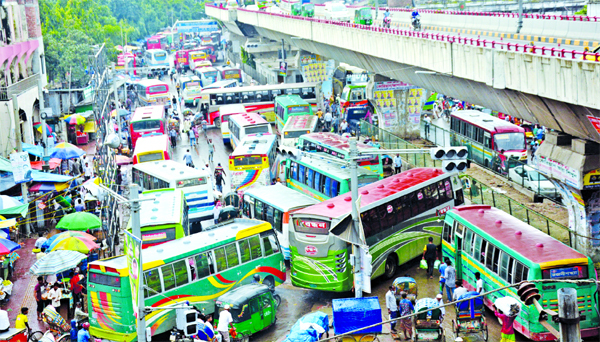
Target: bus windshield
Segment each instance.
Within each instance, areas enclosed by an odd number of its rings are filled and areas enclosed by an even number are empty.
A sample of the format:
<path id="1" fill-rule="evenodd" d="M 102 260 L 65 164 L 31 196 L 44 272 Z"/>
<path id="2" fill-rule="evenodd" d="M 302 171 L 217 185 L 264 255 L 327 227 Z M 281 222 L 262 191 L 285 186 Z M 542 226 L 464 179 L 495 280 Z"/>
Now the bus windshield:
<path id="1" fill-rule="evenodd" d="M 516 133 L 499 133 L 494 135 L 494 145 L 497 152 L 503 150 L 507 151 L 516 150 L 525 150 L 525 143 L 524 134 L 515 132 Z"/>
<path id="2" fill-rule="evenodd" d="M 89 275 L 89 282 L 95 284 L 108 286 L 113 287 L 120 288 L 121 283 L 121 279 L 119 276 L 115 276 L 104 274 L 90 272 Z"/>
<path id="3" fill-rule="evenodd" d="M 228 70 L 224 71 L 224 79 L 236 79 L 240 78 L 240 74 L 239 70 L 235 69 L 236 70 Z"/>
<path id="4" fill-rule="evenodd" d="M 217 76 L 217 71 L 201 71 L 202 75 L 206 78 L 216 78 Z"/>
<path id="5" fill-rule="evenodd" d="M 547 181 L 548 179 L 543 175 L 536 171 L 527 171 L 527 173 L 532 181 Z"/>
<path id="6" fill-rule="evenodd" d="M 148 91 L 150 94 L 159 93 L 164 93 L 168 90 L 166 85 L 156 85 L 158 86 L 154 86 L 148 87 Z"/>
<path id="7" fill-rule="evenodd" d="M 296 131 L 285 131 L 284 133 L 284 137 L 287 138 L 297 138 L 305 134 L 309 133 L 309 131 L 305 130 L 300 130 Z"/>
<path id="8" fill-rule="evenodd" d="M 132 127 L 135 132 L 139 131 L 148 130 L 155 130 L 160 129 L 161 124 L 161 120 L 143 120 L 141 121 L 137 121 L 132 123 Z"/>
<path id="9" fill-rule="evenodd" d="M 245 128 L 246 135 L 252 134 L 263 133 L 269 133 L 269 127 L 268 125 L 265 125 L 261 126 L 249 127 Z"/>
<path id="10" fill-rule="evenodd" d="M 198 177 L 200 178 L 195 178 L 177 181 L 177 188 L 182 188 L 206 184 L 206 178 L 202 177 Z"/>
<path id="11" fill-rule="evenodd" d="M 158 60 L 164 60 L 166 57 L 166 53 L 164 52 L 158 52 L 154 53 L 154 58 Z"/>
<path id="12" fill-rule="evenodd" d="M 163 154 L 162 152 L 157 152 L 153 153 L 149 153 L 137 155 L 140 163 L 153 161 L 162 160 L 164 159 Z"/>
<path id="13" fill-rule="evenodd" d="M 262 156 L 239 156 L 234 158 L 234 166 L 250 166 L 261 165 L 262 163 Z"/>
<path id="14" fill-rule="evenodd" d="M 292 107 L 288 107 L 288 111 L 290 114 L 295 113 L 310 113 L 310 107 L 308 106 L 290 106 Z"/>

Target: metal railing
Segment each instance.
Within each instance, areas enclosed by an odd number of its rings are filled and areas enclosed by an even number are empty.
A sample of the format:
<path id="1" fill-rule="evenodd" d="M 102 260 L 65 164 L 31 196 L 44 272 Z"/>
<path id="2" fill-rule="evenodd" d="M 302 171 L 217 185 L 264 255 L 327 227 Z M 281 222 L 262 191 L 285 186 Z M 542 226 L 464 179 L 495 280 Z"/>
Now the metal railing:
<path id="1" fill-rule="evenodd" d="M 10 101 L 13 95 L 18 95 L 30 89 L 38 86 L 39 73 L 36 74 L 10 85 L 4 87 L 0 87 L 0 101 Z"/>
<path id="2" fill-rule="evenodd" d="M 465 192 L 465 197 L 470 199 L 471 203 L 476 204 L 487 204 L 499 208 L 568 245 L 572 247 L 570 230 L 565 226 L 535 211 L 528 208 L 517 201 L 499 192 L 467 175 L 461 175 Z M 391 132 L 373 125 L 365 121 L 361 121 L 360 128 L 360 135 L 375 138 L 382 149 L 414 149 L 423 148 L 423 146 L 417 146 L 403 139 Z M 400 154 L 401 158 L 411 167 L 441 167 L 441 161 L 436 160 L 432 160 L 429 154 Z M 439 144 L 443 146 L 446 144 Z"/>

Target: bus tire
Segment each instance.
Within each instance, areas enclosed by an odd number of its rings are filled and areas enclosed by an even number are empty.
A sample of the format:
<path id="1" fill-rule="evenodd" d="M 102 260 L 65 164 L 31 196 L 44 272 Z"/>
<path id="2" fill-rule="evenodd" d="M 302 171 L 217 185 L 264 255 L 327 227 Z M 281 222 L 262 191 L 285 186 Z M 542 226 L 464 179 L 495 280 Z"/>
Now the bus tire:
<path id="1" fill-rule="evenodd" d="M 28 342 L 37 342 L 41 340 L 44 335 L 45 334 L 41 331 L 36 331 L 29 334 Z"/>
<path id="2" fill-rule="evenodd" d="M 262 284 L 267 285 L 270 289 L 273 293 L 275 289 L 275 285 L 274 280 L 272 276 L 267 276 L 262 282 Z"/>
<path id="3" fill-rule="evenodd" d="M 215 128 L 216 126 L 219 130 L 221 126 L 221 123 L 220 118 L 215 118 L 214 122 Z"/>
<path id="4" fill-rule="evenodd" d="M 395 274 L 397 269 L 398 259 L 394 252 L 387 257 L 385 267 L 384 275 L 386 279 L 392 279 Z"/>
<path id="5" fill-rule="evenodd" d="M 276 308 L 278 309 L 280 307 L 281 303 L 281 298 L 278 294 L 274 294 L 273 297 L 274 300 L 276 304 Z"/>

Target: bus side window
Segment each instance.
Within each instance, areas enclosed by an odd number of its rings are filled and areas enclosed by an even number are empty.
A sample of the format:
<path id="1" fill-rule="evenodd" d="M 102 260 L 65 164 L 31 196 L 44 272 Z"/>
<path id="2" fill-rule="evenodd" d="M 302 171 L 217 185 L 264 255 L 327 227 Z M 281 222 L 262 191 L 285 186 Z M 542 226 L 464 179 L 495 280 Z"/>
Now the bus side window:
<path id="1" fill-rule="evenodd" d="M 242 264 L 247 262 L 251 260 L 250 249 L 248 240 L 240 240 L 239 242 L 238 240 L 240 255 Z"/>
<path id="2" fill-rule="evenodd" d="M 210 255 L 211 252 L 199 254 L 195 256 L 198 278 L 201 279 L 215 273 L 214 270 L 214 264 Z"/>
<path id="3" fill-rule="evenodd" d="M 487 268 L 491 271 L 493 271 L 493 264 L 494 254 L 496 247 L 491 244 L 488 243 L 487 249 L 486 252 L 486 256 L 485 260 L 486 260 L 485 264 Z"/>
<path id="4" fill-rule="evenodd" d="M 513 276 L 513 268 L 515 261 L 511 256 L 509 259 L 509 261 L 507 275 L 507 282 L 510 284 L 512 284 Z"/>
<path id="5" fill-rule="evenodd" d="M 447 201 L 446 194 L 443 181 L 439 181 L 441 182 L 438 182 L 438 188 L 440 204 L 444 203 Z"/>
<path id="6" fill-rule="evenodd" d="M 320 183 L 321 178 L 321 174 L 320 173 L 315 171 L 314 174 L 314 182 L 313 189 L 315 189 L 317 191 L 321 192 Z"/>
<path id="7" fill-rule="evenodd" d="M 257 200 L 255 200 L 255 218 L 260 220 L 264 220 L 263 217 L 263 204 L 261 201 Z"/>
<path id="8" fill-rule="evenodd" d="M 311 169 L 307 168 L 307 177 L 306 182 L 305 184 L 312 188 L 313 186 L 314 171 Z"/>
<path id="9" fill-rule="evenodd" d="M 190 258 L 186 258 L 187 263 L 190 271 L 190 277 L 192 282 L 197 280 L 198 278 L 198 276 L 196 268 L 195 261 L 193 257 L 188 257 Z"/>
<path id="10" fill-rule="evenodd" d="M 364 221 L 369 223 L 365 225 L 365 237 L 373 236 L 381 231 L 380 220 L 380 218 L 378 217 L 376 212 L 377 208 L 373 208 L 364 213 L 366 220 Z M 367 235 L 367 231 L 369 232 Z"/>
<path id="11" fill-rule="evenodd" d="M 304 184 L 305 182 L 305 176 L 304 178 L 305 172 L 305 166 L 300 164 L 298 164 L 298 176 L 297 180 L 301 183 Z"/>
<path id="12" fill-rule="evenodd" d="M 473 253 L 473 245 L 472 241 L 473 237 L 473 233 L 472 230 L 468 229 L 467 228 L 465 234 L 465 238 L 463 241 L 463 251 L 464 251 L 470 255 L 474 254 Z"/>
<path id="13" fill-rule="evenodd" d="M 145 289 L 145 297 L 147 298 L 155 295 L 162 292 L 162 290 L 160 278 L 158 272 L 159 272 L 157 268 L 145 272 L 144 275 L 146 286 L 152 290 L 149 290 Z"/>
<path id="14" fill-rule="evenodd" d="M 281 233 L 283 233 L 282 230 L 283 216 L 283 212 L 277 209 L 274 209 L 274 221 L 273 228 L 277 231 Z"/>
<path id="15" fill-rule="evenodd" d="M 514 283 L 517 283 L 527 279 L 528 272 L 528 268 L 524 266 L 521 262 L 515 260 L 515 266 Z"/>
<path id="16" fill-rule="evenodd" d="M 267 256 L 274 254 L 272 253 L 277 253 L 279 252 L 279 248 L 278 244 L 274 235 L 270 234 L 271 235 L 264 236 L 262 240 L 263 240 L 264 250 L 264 255 Z"/>
<path id="17" fill-rule="evenodd" d="M 165 265 L 160 268 L 161 269 L 163 284 L 164 290 L 167 291 L 176 287 L 175 276 L 173 269 L 173 265 L 171 264 L 167 264 L 169 265 Z"/>
<path id="18" fill-rule="evenodd" d="M 329 197 L 333 197 L 331 194 L 331 178 L 327 177 L 325 177 L 324 187 L 323 191 L 325 195 Z"/>
<path id="19" fill-rule="evenodd" d="M 419 213 L 419 203 L 418 196 L 416 192 L 414 192 L 410 194 L 410 200 L 412 212 L 412 216 L 411 217 L 417 216 Z"/>
<path id="20" fill-rule="evenodd" d="M 225 250 L 227 258 L 227 262 L 228 268 L 230 268 L 235 267 L 239 265 L 239 259 L 236 242 L 229 244 L 225 246 Z"/>
<path id="21" fill-rule="evenodd" d="M 485 259 L 488 243 L 487 241 L 482 239 L 481 248 L 479 258 L 478 258 L 481 264 L 485 265 Z"/>
<path id="22" fill-rule="evenodd" d="M 442 235 L 444 240 L 448 242 L 451 245 L 453 245 L 452 235 L 453 226 L 452 222 L 448 219 L 446 219 L 445 223 L 444 221 L 443 231 Z M 407 219 L 409 218 L 405 218 L 405 220 Z"/>
<path id="23" fill-rule="evenodd" d="M 251 251 L 251 256 L 252 260 L 259 259 L 262 255 L 262 251 L 261 249 L 260 238 L 256 235 L 249 238 L 250 249 Z"/>
<path id="24" fill-rule="evenodd" d="M 403 221 L 403 210 L 404 210 L 401 197 L 397 197 L 399 198 L 394 199 L 392 203 L 392 205 L 394 208 L 395 218 L 396 222 L 400 222 Z"/>
<path id="25" fill-rule="evenodd" d="M 225 249 L 222 247 L 214 249 L 214 251 L 215 259 L 217 267 L 217 272 L 221 272 L 227 269 L 227 263 L 225 253 Z"/>
<path id="26" fill-rule="evenodd" d="M 269 222 L 273 227 L 274 229 L 274 208 L 270 206 L 265 204 L 266 210 L 265 209 L 266 215 L 266 219 L 265 221 Z"/>
<path id="27" fill-rule="evenodd" d="M 476 234 L 472 234 L 474 235 L 473 252 L 473 256 L 476 260 L 480 260 L 481 252 L 482 248 L 481 244 L 482 244 L 482 237 Z"/>
<path id="28" fill-rule="evenodd" d="M 189 281 L 188 273 L 187 268 L 185 261 L 186 260 L 181 260 L 174 263 L 173 266 L 175 274 L 176 286 L 181 286 L 187 284 Z"/>
<path id="29" fill-rule="evenodd" d="M 499 274 L 501 279 L 507 280 L 508 278 L 508 271 L 507 273 L 508 268 L 508 264 L 510 259 L 509 255 L 503 252 L 502 251 L 501 257 L 500 272 Z"/>

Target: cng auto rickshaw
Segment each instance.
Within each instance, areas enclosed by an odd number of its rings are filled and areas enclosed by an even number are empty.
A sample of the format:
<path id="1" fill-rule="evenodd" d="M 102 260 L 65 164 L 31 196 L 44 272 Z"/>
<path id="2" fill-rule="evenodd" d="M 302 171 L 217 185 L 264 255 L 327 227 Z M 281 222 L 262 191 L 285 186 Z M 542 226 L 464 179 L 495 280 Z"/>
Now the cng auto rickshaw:
<path id="1" fill-rule="evenodd" d="M 306 4 L 302 4 L 302 16 L 311 18 L 314 17 L 315 9 L 315 8 L 314 4 L 310 3 L 304 3 Z"/>
<path id="2" fill-rule="evenodd" d="M 231 314 L 233 319 L 233 325 L 235 329 L 235 337 L 232 336 L 234 342 L 245 342 L 249 341 L 250 336 L 258 332 L 266 329 L 275 323 L 277 310 L 281 302 L 279 295 L 273 294 L 269 286 L 262 284 L 254 283 L 241 286 L 226 293 L 218 298 L 216 302 L 216 318 L 226 305 L 229 305 Z"/>
<path id="3" fill-rule="evenodd" d="M 301 15 L 302 5 L 299 3 L 293 3 L 291 6 L 291 14 L 296 16 L 300 16 Z"/>
<path id="4" fill-rule="evenodd" d="M 373 23 L 373 19 L 370 7 L 362 7 L 364 8 L 357 9 L 355 12 L 354 22 L 355 24 L 366 25 L 372 25 Z"/>

